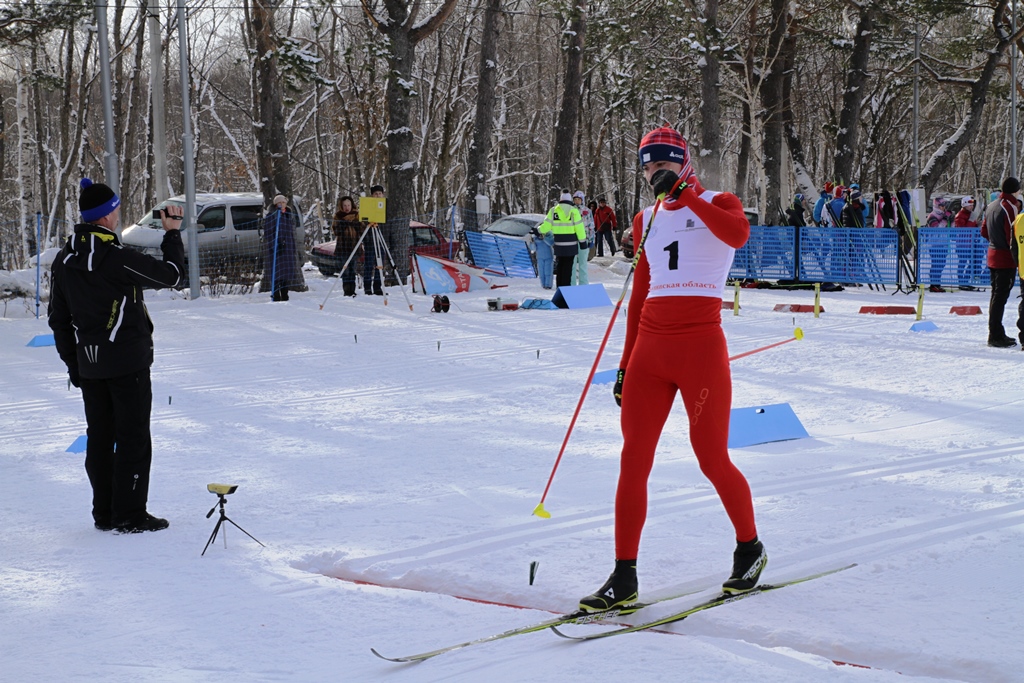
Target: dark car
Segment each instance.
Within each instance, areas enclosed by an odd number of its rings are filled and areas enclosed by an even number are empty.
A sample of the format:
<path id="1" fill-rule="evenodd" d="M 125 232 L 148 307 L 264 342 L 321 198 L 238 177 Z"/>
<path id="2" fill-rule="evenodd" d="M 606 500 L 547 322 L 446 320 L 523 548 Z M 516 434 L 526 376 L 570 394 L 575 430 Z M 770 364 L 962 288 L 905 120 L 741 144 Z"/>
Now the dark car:
<path id="1" fill-rule="evenodd" d="M 435 256 L 443 258 L 455 258 L 458 254 L 460 247 L 459 242 L 451 242 L 434 226 L 416 221 L 410 221 L 410 236 L 409 259 L 416 253 L 428 256 Z M 336 242 L 332 241 L 318 244 L 310 250 L 310 260 L 326 278 L 336 275 L 344 264 L 344 259 L 335 255 Z M 364 245 L 368 245 L 369 236 L 364 239 Z M 359 260 L 358 254 L 355 260 Z"/>

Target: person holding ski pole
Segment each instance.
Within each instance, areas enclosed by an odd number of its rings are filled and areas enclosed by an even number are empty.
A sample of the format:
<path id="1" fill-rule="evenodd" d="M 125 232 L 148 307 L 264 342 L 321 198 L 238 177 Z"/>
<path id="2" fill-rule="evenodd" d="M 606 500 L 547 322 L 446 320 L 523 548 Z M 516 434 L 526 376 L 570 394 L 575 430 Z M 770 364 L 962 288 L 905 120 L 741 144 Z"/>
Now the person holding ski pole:
<path id="1" fill-rule="evenodd" d="M 721 324 L 721 301 L 734 252 L 745 244 L 751 231 L 739 199 L 733 194 L 704 190 L 692 168 L 687 143 L 676 130 L 664 126 L 648 133 L 640 142 L 639 159 L 647 181 L 662 201 L 634 216 L 633 228 L 639 252 L 631 295 L 625 345 L 613 393 L 620 407 L 623 444 L 615 506 L 615 570 L 601 588 L 580 600 L 581 611 L 600 612 L 638 602 L 637 560 L 640 537 L 647 515 L 647 481 L 653 465 L 655 449 L 677 393 L 681 394 L 690 421 L 690 440 L 700 468 L 714 486 L 735 529 L 737 543 L 730 577 L 722 584 L 725 593 L 742 593 L 755 588 L 768 557 L 756 531 L 752 498 L 747 480 L 731 461 L 727 448 L 732 389 L 727 346 Z"/>

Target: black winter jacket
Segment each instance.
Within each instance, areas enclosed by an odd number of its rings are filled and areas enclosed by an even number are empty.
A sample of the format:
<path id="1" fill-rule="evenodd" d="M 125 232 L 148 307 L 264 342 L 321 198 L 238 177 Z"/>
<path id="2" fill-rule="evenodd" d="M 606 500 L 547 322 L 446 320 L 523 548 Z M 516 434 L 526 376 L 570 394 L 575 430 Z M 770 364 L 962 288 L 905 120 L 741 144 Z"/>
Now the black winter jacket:
<path id="1" fill-rule="evenodd" d="M 184 249 L 179 230 L 166 231 L 161 245 L 163 261 L 124 247 L 115 232 L 97 225 L 79 223 L 52 265 L 51 294 L 48 310 L 48 323 L 54 333 L 57 350 L 73 378 L 106 379 L 136 372 L 151 366 L 153 359 L 152 324 L 143 300 L 143 288 L 159 289 L 179 285 L 184 272 Z"/>

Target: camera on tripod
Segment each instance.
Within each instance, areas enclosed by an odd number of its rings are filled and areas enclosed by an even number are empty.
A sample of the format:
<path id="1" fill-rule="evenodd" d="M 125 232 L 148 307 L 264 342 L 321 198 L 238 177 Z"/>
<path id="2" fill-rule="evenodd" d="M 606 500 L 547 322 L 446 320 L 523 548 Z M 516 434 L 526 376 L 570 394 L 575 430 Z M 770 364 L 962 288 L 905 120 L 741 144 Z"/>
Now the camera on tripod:
<path id="1" fill-rule="evenodd" d="M 226 538 L 226 527 L 222 525 L 226 522 L 234 526 L 262 546 L 265 545 L 257 539 L 227 516 L 225 510 L 226 499 L 225 496 L 232 494 L 237 490 L 238 486 L 222 484 L 211 483 L 206 486 L 208 491 L 218 496 L 218 502 L 210 510 L 206 516 L 208 520 L 219 509 L 220 516 L 201 554 L 203 556 L 210 545 L 220 532 L 224 541 L 225 548 L 227 547 Z"/>

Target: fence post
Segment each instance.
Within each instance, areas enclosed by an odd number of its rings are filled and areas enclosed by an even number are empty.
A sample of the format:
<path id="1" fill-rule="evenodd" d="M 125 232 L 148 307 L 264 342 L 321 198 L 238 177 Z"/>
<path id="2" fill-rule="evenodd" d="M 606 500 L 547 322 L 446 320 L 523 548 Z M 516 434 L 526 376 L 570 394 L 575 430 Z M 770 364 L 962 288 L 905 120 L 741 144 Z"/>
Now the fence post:
<path id="1" fill-rule="evenodd" d="M 740 300 L 740 287 L 739 280 L 734 280 L 734 297 L 733 316 L 739 316 Z"/>
<path id="2" fill-rule="evenodd" d="M 820 283 L 815 283 L 814 287 L 815 289 L 814 314 L 815 319 L 820 317 Z"/>
<path id="3" fill-rule="evenodd" d="M 924 288 L 924 284 L 918 284 L 918 300 L 916 312 L 916 320 L 920 321 L 922 319 L 923 313 Z"/>

